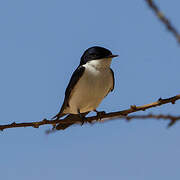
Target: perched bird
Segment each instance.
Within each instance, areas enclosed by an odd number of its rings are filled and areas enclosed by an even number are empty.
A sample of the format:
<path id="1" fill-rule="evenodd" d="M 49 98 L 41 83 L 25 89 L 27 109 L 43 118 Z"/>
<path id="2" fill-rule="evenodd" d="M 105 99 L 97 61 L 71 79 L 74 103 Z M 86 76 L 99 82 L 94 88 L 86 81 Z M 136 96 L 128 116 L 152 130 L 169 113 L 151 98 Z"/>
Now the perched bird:
<path id="1" fill-rule="evenodd" d="M 111 51 L 105 48 L 97 46 L 93 46 L 95 47 L 88 48 L 83 54 L 81 58 L 79 66 L 77 68 L 74 72 L 67 87 L 65 92 L 65 96 L 63 104 L 58 114 L 51 119 L 60 119 L 63 115 L 69 114 L 68 118 L 75 116 L 80 116 L 82 120 L 90 111 L 94 111 L 98 113 L 96 109 L 107 94 L 114 89 L 114 83 L 115 83 L 113 70 L 110 68 L 111 62 L 113 58 L 119 55 L 113 55 Z M 56 129 L 64 129 L 71 125 L 70 123 L 62 125 L 62 124 L 57 125 Z"/>

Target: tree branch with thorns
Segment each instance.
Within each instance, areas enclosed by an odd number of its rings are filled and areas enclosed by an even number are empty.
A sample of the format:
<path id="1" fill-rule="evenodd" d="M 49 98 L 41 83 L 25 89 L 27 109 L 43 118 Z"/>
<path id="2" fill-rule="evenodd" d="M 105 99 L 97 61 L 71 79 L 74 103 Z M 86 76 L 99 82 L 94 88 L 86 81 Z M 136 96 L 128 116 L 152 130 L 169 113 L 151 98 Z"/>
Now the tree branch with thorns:
<path id="1" fill-rule="evenodd" d="M 98 116 L 94 116 L 88 117 L 86 119 L 86 123 L 90 123 L 93 124 L 97 122 L 104 122 L 111 121 L 117 119 L 124 119 L 129 121 L 135 119 L 144 119 L 144 120 L 148 118 L 155 119 L 160 119 L 169 120 L 169 125 L 167 126 L 171 126 L 173 125 L 178 121 L 180 120 L 180 116 L 164 115 L 163 114 L 157 115 L 150 114 L 146 115 L 128 115 L 139 111 L 144 111 L 151 108 L 164 105 L 165 104 L 172 103 L 170 104 L 175 104 L 176 101 L 180 99 L 180 94 L 177 95 L 169 98 L 164 99 L 160 98 L 155 102 L 141 106 L 131 105 L 129 109 L 126 109 L 121 111 L 106 113 L 101 115 L 101 119 L 100 121 Z M 56 120 L 52 120 L 44 119 L 42 121 L 32 122 L 17 123 L 15 122 L 9 124 L 1 125 L 0 126 L 0 130 L 2 131 L 5 129 L 23 127 L 28 127 L 39 128 L 40 126 L 47 125 L 52 125 L 54 129 L 58 125 L 71 123 L 72 125 L 81 123 L 81 121 L 80 117 L 76 116 L 76 118 L 70 119 L 69 120 L 68 116 L 63 119 Z"/>
<path id="2" fill-rule="evenodd" d="M 161 10 L 160 12 L 160 9 L 155 3 L 153 0 L 145 0 L 148 5 L 154 12 L 160 21 L 164 24 L 168 31 L 169 31 L 173 34 L 176 39 L 179 44 L 180 42 L 180 35 L 177 29 L 173 26 L 171 22 L 162 12 Z"/>

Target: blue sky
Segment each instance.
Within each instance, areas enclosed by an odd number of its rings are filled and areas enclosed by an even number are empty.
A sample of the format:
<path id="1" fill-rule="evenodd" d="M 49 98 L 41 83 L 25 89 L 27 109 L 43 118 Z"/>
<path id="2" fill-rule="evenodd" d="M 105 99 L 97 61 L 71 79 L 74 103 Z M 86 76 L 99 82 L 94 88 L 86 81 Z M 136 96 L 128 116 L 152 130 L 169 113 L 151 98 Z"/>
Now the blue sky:
<path id="1" fill-rule="evenodd" d="M 0 124 L 6 124 L 14 121 L 19 122 L 38 121 L 44 118 L 49 118 L 56 114 L 62 103 L 64 96 L 64 92 L 72 73 L 78 64 L 83 51 L 87 48 L 96 45 L 106 47 L 119 56 L 112 64 L 112 69 L 114 70 L 116 83 L 114 92 L 107 96 L 98 109 L 108 112 L 126 109 L 132 104 L 141 105 L 155 101 L 160 97 L 165 98 L 179 94 L 179 84 L 177 79 L 180 75 L 180 60 L 179 46 L 174 38 L 157 19 L 144 1 L 134 0 L 121 1 L 117 0 L 106 1 L 102 0 L 79 0 L 73 1 L 63 0 L 59 1 L 35 0 L 28 1 L 22 0 L 2 0 L 0 4 L 0 84 L 1 88 L 0 95 Z M 6 130 L 0 134 L 1 149 L 0 158 L 0 165 L 1 179 L 6 180 L 58 179 L 107 180 L 111 179 L 136 180 L 168 179 L 179 180 L 180 176 L 179 169 L 180 156 L 179 131 L 180 123 L 167 130 L 167 122 L 150 120 L 135 120 L 129 123 L 120 120 L 102 124 L 78 126 L 47 136 L 43 133 L 51 126 L 45 126 L 38 129 L 28 128 L 18 128 Z M 160 0 L 157 2 L 165 14 L 171 19 L 173 24 L 180 30 L 179 13 L 180 2 L 176 0 L 172 2 Z M 179 115 L 180 101 L 173 105 L 167 105 L 136 114 L 156 113 Z"/>

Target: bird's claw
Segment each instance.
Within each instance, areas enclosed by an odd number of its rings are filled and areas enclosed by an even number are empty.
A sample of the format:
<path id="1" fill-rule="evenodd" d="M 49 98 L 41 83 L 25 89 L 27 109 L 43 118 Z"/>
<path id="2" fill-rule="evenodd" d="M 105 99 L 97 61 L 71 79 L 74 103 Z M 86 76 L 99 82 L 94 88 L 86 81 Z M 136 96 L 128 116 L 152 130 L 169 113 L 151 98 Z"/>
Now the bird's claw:
<path id="1" fill-rule="evenodd" d="M 98 119 L 100 122 L 102 120 L 102 116 L 106 114 L 106 112 L 104 111 L 96 111 Z"/>
<path id="2" fill-rule="evenodd" d="M 87 122 L 86 117 L 80 117 L 81 126 L 85 123 Z"/>

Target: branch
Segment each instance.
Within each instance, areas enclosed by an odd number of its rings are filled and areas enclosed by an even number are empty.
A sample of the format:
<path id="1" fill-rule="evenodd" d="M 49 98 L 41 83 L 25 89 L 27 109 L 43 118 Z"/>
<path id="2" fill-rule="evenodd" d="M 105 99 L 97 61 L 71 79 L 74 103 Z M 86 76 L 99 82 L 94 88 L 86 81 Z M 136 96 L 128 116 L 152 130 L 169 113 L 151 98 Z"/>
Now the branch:
<path id="1" fill-rule="evenodd" d="M 146 115 L 133 115 L 125 117 L 125 119 L 129 121 L 133 119 L 144 119 L 142 120 L 147 119 L 157 119 L 157 120 L 159 119 L 170 120 L 169 125 L 168 123 L 168 127 L 170 127 L 176 123 L 176 122 L 180 120 L 180 116 L 165 115 L 161 114 L 157 115 L 150 114 Z"/>
<path id="2" fill-rule="evenodd" d="M 175 37 L 177 40 L 179 44 L 180 42 L 180 35 L 176 29 L 171 23 L 169 19 L 165 17 L 163 13 L 162 13 L 158 7 L 153 1 L 154 0 L 145 0 L 149 7 L 154 11 L 156 15 L 159 19 L 166 27 Z"/>
<path id="3" fill-rule="evenodd" d="M 180 116 L 174 117 L 176 116 L 164 115 L 154 115 L 136 116 L 126 116 L 129 114 L 139 111 L 144 111 L 147 109 L 169 103 L 175 104 L 176 101 L 180 99 L 180 94 L 177 95 L 166 99 L 159 98 L 159 100 L 155 102 L 141 106 L 131 105 L 129 109 L 124 110 L 116 112 L 113 112 L 105 114 L 102 115 L 101 118 L 107 121 L 119 118 L 117 119 L 128 119 L 126 120 L 135 119 L 144 119 L 149 118 L 160 119 L 160 118 L 164 119 L 168 120 L 167 119 L 171 120 L 170 124 L 168 125 L 173 125 L 176 121 L 180 119 Z M 20 123 L 16 123 L 14 122 L 10 124 L 4 125 L 0 125 L 0 130 L 3 131 L 4 129 L 20 127 L 28 127 L 39 128 L 39 126 L 51 124 L 54 127 L 56 127 L 56 124 L 60 125 L 61 124 L 76 124 L 81 122 L 81 119 L 76 116 L 76 118 L 70 119 L 67 118 L 68 116 L 62 120 L 49 120 L 45 119 L 41 121 L 36 122 Z M 97 116 L 91 116 L 93 117 L 88 117 L 86 118 L 86 122 L 93 123 L 98 121 L 99 117 Z"/>

